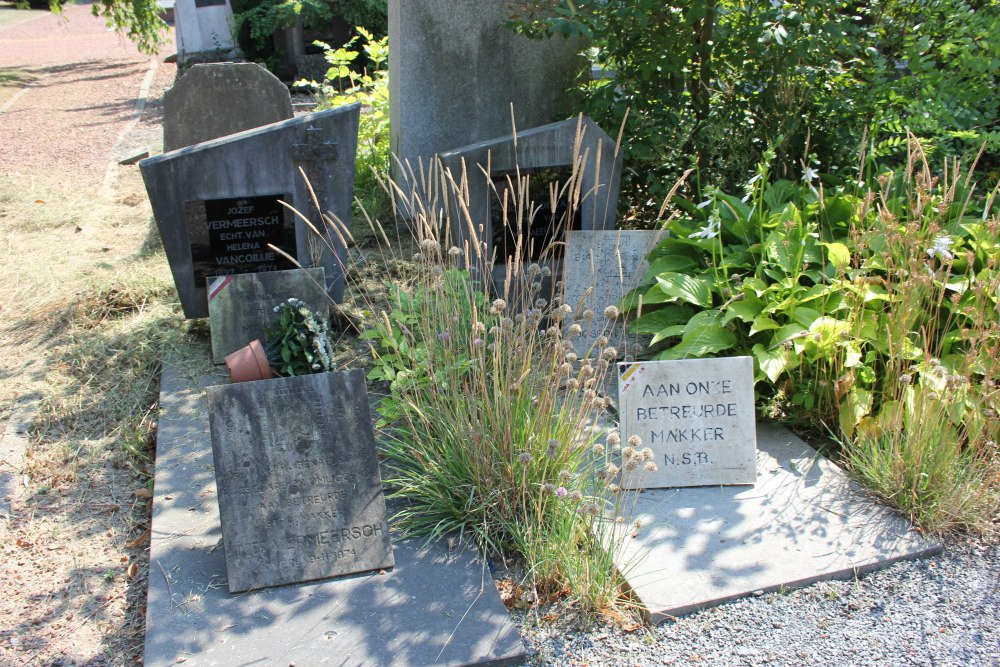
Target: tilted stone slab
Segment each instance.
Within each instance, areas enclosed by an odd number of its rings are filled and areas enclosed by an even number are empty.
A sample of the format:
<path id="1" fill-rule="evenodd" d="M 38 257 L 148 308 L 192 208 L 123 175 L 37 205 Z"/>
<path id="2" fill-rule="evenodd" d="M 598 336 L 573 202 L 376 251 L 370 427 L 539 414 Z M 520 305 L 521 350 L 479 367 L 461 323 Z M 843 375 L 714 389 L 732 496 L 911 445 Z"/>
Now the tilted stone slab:
<path id="1" fill-rule="evenodd" d="M 605 316 L 606 307 L 619 304 L 626 294 L 641 283 L 648 268 L 647 257 L 660 239 L 666 237 L 666 232 L 653 230 L 573 230 L 567 232 L 567 246 L 563 263 L 563 303 L 570 305 L 577 314 L 576 320 L 581 326 L 583 332 L 572 340 L 580 355 L 595 356 L 598 351 L 592 348 L 596 339 L 602 335 L 608 336 L 610 345 L 623 352 L 622 345 L 627 339 L 623 320 L 609 322 Z M 586 309 L 591 310 L 594 316 L 587 321 L 578 316 Z"/>
<path id="2" fill-rule="evenodd" d="M 661 488 L 732 484 L 753 484 L 757 476 L 754 379 L 752 357 L 743 356 L 696 359 L 620 363 L 618 392 L 622 441 L 627 441 L 635 435 L 642 441 L 640 447 L 652 449 L 656 469 L 650 473 L 645 470 L 623 475 L 621 486 L 625 488 Z"/>
<path id="3" fill-rule="evenodd" d="M 485 243 L 484 257 L 493 257 L 495 232 L 493 228 L 495 213 L 492 209 L 499 205 L 491 181 L 508 174 L 537 172 L 541 170 L 570 171 L 576 165 L 580 179 L 579 228 L 587 230 L 611 230 L 615 228 L 622 159 L 621 152 L 616 150 L 615 143 L 592 119 L 583 116 L 521 131 L 515 135 L 503 136 L 441 153 L 438 157 L 440 165 L 449 172 L 456 183 L 462 184 L 463 173 L 467 175 L 468 211 L 474 225 L 482 228 L 476 232 L 479 243 Z M 458 213 L 464 207 L 451 187 L 446 189 L 449 210 L 455 211 L 452 228 L 455 246 L 463 248 L 473 239 L 463 216 Z M 503 280 L 505 272 L 499 261 L 492 278 L 499 283 Z"/>
<path id="4" fill-rule="evenodd" d="M 356 369 L 208 387 L 210 426 L 230 592 L 235 592 L 392 567 L 393 558 L 363 370 Z"/>
<path id="5" fill-rule="evenodd" d="M 646 491 L 639 494 L 635 512 L 644 524 L 635 537 L 625 536 L 617 561 L 627 581 L 649 613 L 651 621 L 658 622 L 755 593 L 804 586 L 821 580 L 851 578 L 905 559 L 929 556 L 941 552 L 941 545 L 921 537 L 901 515 L 874 501 L 836 466 L 785 429 L 767 424 L 758 424 L 758 480 L 755 486 L 704 487 Z"/>
<path id="6" fill-rule="evenodd" d="M 186 351 L 186 356 L 165 360 L 161 389 L 154 493 L 144 663 L 147 667 L 202 666 L 321 664 L 415 667 L 423 665 L 507 665 L 523 663 L 525 649 L 500 600 L 485 564 L 477 555 L 437 544 L 422 550 L 419 541 L 393 539 L 395 567 L 384 574 L 373 573 L 231 595 L 228 591 L 210 441 L 205 387 L 224 381 L 224 371 L 211 371 L 194 359 L 208 357 L 208 345 Z"/>
<path id="7" fill-rule="evenodd" d="M 208 309 L 205 281 L 207 276 L 286 269 L 294 266 L 265 244 L 276 227 L 295 229 L 293 234 L 286 231 L 279 246 L 287 244 L 287 253 L 305 267 L 322 266 L 325 271 L 327 292 L 334 301 L 342 299 L 346 250 L 337 235 L 321 223 L 311 195 L 297 167 L 302 167 L 310 178 L 322 211 L 349 225 L 350 219 L 360 105 L 356 104 L 310 114 L 173 151 L 141 161 L 140 168 L 186 318 L 207 317 Z M 306 215 L 323 234 L 322 239 L 276 201 L 280 199 Z"/>
<path id="8" fill-rule="evenodd" d="M 325 317 L 329 309 L 330 302 L 324 290 L 325 281 L 323 269 L 319 268 L 240 274 L 210 278 L 208 285 L 208 296 L 213 362 L 219 364 L 224 362 L 225 356 L 245 346 L 254 339 L 265 340 L 265 328 L 272 326 L 277 316 L 273 309 L 290 298 L 300 299 L 312 312 Z"/>

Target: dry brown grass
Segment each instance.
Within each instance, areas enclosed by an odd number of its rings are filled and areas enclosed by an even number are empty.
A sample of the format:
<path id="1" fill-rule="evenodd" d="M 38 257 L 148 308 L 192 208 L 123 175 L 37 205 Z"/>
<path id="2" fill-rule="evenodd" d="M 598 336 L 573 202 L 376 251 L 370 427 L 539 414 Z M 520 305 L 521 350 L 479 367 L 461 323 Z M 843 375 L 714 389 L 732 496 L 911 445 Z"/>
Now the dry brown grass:
<path id="1" fill-rule="evenodd" d="M 149 501 L 146 497 L 155 432 L 159 361 L 164 351 L 188 335 L 165 260 L 151 240 L 151 215 L 135 169 L 124 171 L 110 194 L 42 174 L 0 176 L 0 251 L 13 260 L 0 264 L 0 419 L 11 424 L 23 419 L 29 424 L 27 453 L 21 465 L 22 478 L 11 500 L 11 516 L 1 524 L 0 558 L 5 564 L 0 591 L 0 664 L 49 664 L 61 659 L 119 665 L 136 664 L 142 653 L 148 544 Z M 8 634 L 19 639 L 15 645 L 5 640 Z"/>

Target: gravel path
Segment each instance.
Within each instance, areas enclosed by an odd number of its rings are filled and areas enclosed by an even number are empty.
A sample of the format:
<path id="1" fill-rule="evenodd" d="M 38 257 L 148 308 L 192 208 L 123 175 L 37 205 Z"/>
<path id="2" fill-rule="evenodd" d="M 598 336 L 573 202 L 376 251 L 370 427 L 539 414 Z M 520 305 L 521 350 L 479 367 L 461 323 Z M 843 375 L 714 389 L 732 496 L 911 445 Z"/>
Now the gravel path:
<path id="1" fill-rule="evenodd" d="M 62 175 L 77 185 L 102 184 L 114 153 L 123 149 L 123 137 L 137 117 L 137 98 L 144 86 L 154 98 L 162 88 L 173 84 L 174 66 L 162 64 L 162 59 L 140 54 L 133 45 L 108 30 L 103 21 L 91 15 L 89 4 L 67 5 L 64 17 L 45 13 L 0 28 L 0 69 L 14 71 L 24 87 L 0 105 L 0 175 L 25 174 L 41 171 Z M 171 52 L 172 44 L 167 44 L 163 54 Z"/>
<path id="2" fill-rule="evenodd" d="M 943 555 L 929 560 L 903 562 L 855 581 L 822 583 L 787 593 L 768 594 L 712 608 L 648 630 L 629 633 L 602 628 L 589 632 L 576 632 L 536 623 L 530 614 L 518 618 L 534 665 L 586 667 L 676 665 L 730 666 L 737 665 L 867 665 L 1000 666 L 1000 544 L 969 539 L 948 544 Z"/>

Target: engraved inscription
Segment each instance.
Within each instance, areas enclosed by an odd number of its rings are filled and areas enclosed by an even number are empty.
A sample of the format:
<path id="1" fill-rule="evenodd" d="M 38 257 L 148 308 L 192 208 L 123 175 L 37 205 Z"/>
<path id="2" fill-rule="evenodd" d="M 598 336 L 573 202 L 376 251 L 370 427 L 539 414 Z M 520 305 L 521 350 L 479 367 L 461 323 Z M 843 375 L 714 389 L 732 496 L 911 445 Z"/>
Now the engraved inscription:
<path id="1" fill-rule="evenodd" d="M 620 364 L 619 393 L 621 400 L 623 438 L 637 436 L 654 451 L 658 470 L 648 475 L 642 485 L 652 488 L 660 487 L 752 483 L 756 474 L 755 428 L 753 394 L 752 359 L 738 358 Z M 633 488 L 636 482 L 624 477 L 622 487 Z"/>
<path id="2" fill-rule="evenodd" d="M 210 416 L 230 591 L 235 591 L 393 566 L 391 549 L 363 374 L 358 370 L 209 388 Z"/>

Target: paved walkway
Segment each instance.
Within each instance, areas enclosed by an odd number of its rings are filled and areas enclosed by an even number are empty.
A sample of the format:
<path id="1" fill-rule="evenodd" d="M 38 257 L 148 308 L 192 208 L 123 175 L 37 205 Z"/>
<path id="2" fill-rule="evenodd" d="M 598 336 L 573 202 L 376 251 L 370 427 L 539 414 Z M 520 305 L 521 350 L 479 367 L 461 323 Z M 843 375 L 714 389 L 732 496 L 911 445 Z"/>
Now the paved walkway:
<path id="1" fill-rule="evenodd" d="M 90 181 L 100 186 L 108 175 L 109 162 L 120 157 L 126 133 L 136 125 L 147 91 L 172 84 L 174 67 L 162 64 L 162 56 L 173 51 L 172 41 L 165 46 L 159 58 L 143 55 L 130 43 L 105 26 L 103 20 L 90 15 L 90 4 L 69 5 L 62 16 L 37 12 L 25 12 L 11 19 L 7 12 L 19 12 L 5 5 L 0 8 L 0 81 L 17 81 L 19 89 L 12 95 L 0 96 L 0 175 L 30 174 L 42 170 L 75 179 L 78 185 Z"/>

